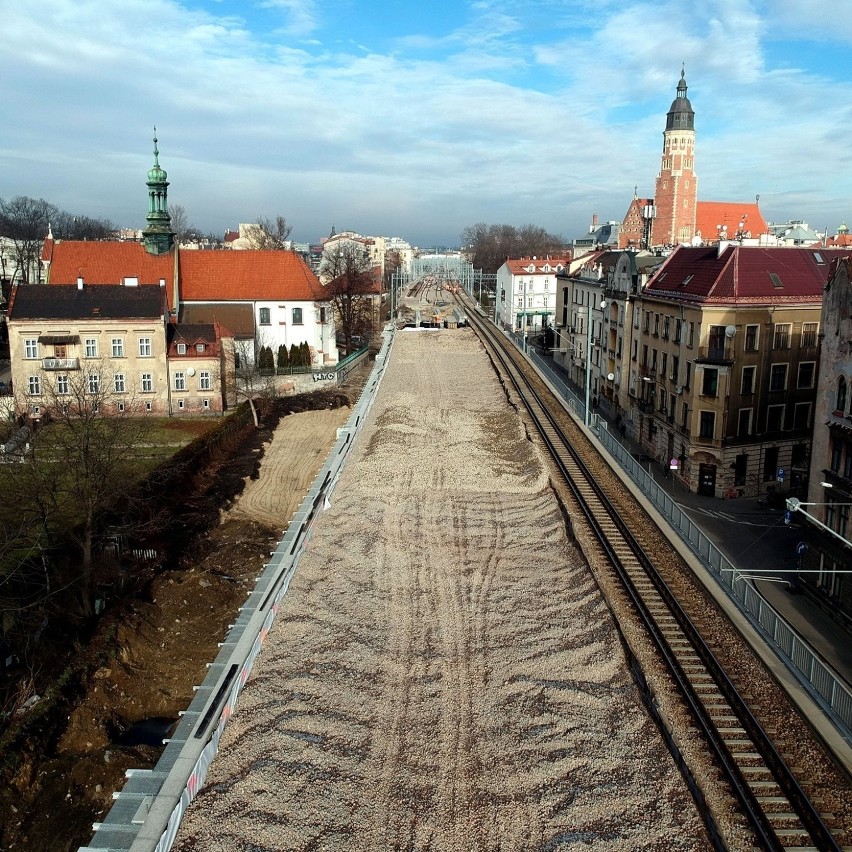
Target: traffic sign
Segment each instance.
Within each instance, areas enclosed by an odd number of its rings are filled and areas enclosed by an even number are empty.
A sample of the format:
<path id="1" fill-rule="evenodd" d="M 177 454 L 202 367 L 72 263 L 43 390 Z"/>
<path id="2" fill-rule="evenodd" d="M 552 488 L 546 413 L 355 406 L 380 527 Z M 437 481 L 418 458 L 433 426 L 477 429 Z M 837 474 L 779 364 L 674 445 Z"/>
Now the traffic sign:
<path id="1" fill-rule="evenodd" d="M 780 467 L 777 471 L 777 473 L 776 477 L 777 481 L 782 482 L 785 480 L 785 469 Z"/>
<path id="2" fill-rule="evenodd" d="M 672 458 L 669 463 L 670 469 L 674 470 L 678 469 L 679 465 L 679 460 L 676 458 Z"/>
<path id="3" fill-rule="evenodd" d="M 800 541 L 796 548 L 796 554 L 801 556 L 807 549 L 807 545 L 805 541 Z"/>
<path id="4" fill-rule="evenodd" d="M 792 517 L 792 513 L 789 509 L 785 513 L 784 520 L 785 524 L 789 525 L 791 523 Z"/>

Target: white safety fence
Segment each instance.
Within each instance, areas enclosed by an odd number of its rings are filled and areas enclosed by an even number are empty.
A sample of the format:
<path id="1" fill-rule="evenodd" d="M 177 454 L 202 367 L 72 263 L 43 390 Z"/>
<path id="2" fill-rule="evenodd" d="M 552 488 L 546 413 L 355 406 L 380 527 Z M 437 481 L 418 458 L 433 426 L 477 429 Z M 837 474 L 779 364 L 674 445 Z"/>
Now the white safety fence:
<path id="1" fill-rule="evenodd" d="M 337 441 L 256 584 L 225 639 L 202 685 L 196 688 L 196 693 L 155 767 L 150 770 L 127 770 L 125 788 L 113 794 L 115 802 L 103 822 L 95 824 L 93 839 L 78 852 L 129 850 L 133 852 L 168 852 L 174 841 L 184 813 L 204 782 L 226 724 L 236 707 L 240 692 L 251 672 L 254 661 L 274 620 L 316 519 L 327 506 L 354 439 L 375 399 L 393 344 L 393 329 L 389 326 L 367 383 L 345 426 L 338 431 Z"/>

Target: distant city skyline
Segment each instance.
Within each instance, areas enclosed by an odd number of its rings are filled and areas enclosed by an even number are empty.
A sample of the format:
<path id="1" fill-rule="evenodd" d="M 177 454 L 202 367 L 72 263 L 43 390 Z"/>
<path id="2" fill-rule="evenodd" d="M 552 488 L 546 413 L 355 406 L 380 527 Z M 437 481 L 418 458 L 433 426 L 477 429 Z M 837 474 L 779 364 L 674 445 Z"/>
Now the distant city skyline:
<path id="1" fill-rule="evenodd" d="M 852 84 L 847 75 L 852 20 L 828 0 L 622 0 L 438 0 L 429 4 L 352 0 L 260 0 L 228 5 L 220 0 L 48 0 L 34 5 L 0 0 L 4 55 L 3 134 L 0 143 L 0 197 L 39 196 L 73 213 L 109 219 L 121 227 L 144 227 L 147 199 L 144 177 L 153 160 L 153 126 L 157 126 L 161 166 L 169 173 L 169 203 L 183 205 L 190 223 L 213 234 L 278 213 L 288 218 L 295 241 L 314 242 L 334 228 L 403 238 L 418 246 L 458 245 L 463 228 L 476 222 L 538 225 L 569 240 L 587 232 L 592 219 L 621 221 L 636 190 L 651 197 L 659 165 L 665 119 L 683 66 L 695 115 L 697 192 L 700 200 L 752 202 L 757 195 L 766 221 L 802 220 L 830 233 L 852 216 Z"/>

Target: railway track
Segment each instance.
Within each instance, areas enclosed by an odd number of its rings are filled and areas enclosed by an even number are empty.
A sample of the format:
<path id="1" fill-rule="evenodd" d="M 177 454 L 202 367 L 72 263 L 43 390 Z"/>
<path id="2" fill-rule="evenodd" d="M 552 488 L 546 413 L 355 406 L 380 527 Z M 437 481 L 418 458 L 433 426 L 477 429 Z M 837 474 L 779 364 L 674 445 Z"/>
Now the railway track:
<path id="1" fill-rule="evenodd" d="M 580 512 L 591 537 L 593 553 L 585 553 L 590 562 L 609 565 L 665 671 L 687 713 L 691 730 L 698 733 L 741 817 L 734 836 L 704 800 L 702 789 L 682 754 L 675 753 L 706 821 L 711 839 L 717 849 L 739 848 L 796 852 L 846 849 L 835 836 L 832 815 L 822 815 L 755 715 L 667 583 L 653 555 L 633 533 L 578 449 L 587 443 L 578 425 L 568 426 L 553 414 L 561 406 L 518 350 L 474 310 L 468 310 L 469 321 L 485 345 L 499 373 L 504 376 L 522 402 Z M 672 749 L 677 752 L 673 738 L 666 736 Z"/>

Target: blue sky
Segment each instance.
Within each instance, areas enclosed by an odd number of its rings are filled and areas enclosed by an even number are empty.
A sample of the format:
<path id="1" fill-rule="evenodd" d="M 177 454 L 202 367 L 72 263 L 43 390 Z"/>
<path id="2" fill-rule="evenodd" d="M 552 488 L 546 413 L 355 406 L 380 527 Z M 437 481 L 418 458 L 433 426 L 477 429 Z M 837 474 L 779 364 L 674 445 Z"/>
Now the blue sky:
<path id="1" fill-rule="evenodd" d="M 696 169 L 700 200 L 753 201 L 757 194 L 766 220 L 803 219 L 819 230 L 852 221 L 852 80 L 849 76 L 852 20 L 845 5 L 826 0 L 437 0 L 431 2 L 339 0 L 57 0 L 0 0 L 3 41 L 0 154 L 0 197 L 39 196 L 67 209 L 141 228 L 146 212 L 145 174 L 152 161 L 152 127 L 157 124 L 161 165 L 170 175 L 169 201 L 183 205 L 195 225 L 215 233 L 262 216 L 286 215 L 297 240 L 314 241 L 334 227 L 405 238 L 418 245 L 457 244 L 463 227 L 479 222 L 539 225 L 569 238 L 586 232 L 593 213 L 602 221 L 622 219 L 634 192 L 652 196 L 660 161 L 662 132 L 683 63 L 696 118 Z"/>

